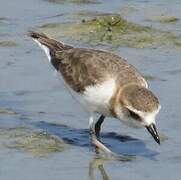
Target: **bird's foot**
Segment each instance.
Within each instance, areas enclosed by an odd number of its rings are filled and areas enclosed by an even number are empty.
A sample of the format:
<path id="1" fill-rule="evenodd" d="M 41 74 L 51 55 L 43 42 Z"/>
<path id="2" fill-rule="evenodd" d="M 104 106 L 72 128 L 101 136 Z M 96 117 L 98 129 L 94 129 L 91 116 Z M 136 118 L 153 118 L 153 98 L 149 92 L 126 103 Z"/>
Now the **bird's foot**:
<path id="1" fill-rule="evenodd" d="M 91 144 L 95 146 L 96 153 L 99 154 L 100 151 L 104 153 L 105 153 L 107 161 L 108 160 L 112 160 L 127 161 L 131 161 L 135 159 L 135 156 L 129 155 L 121 155 L 113 152 L 108 148 L 101 142 L 97 139 L 96 134 L 94 131 L 95 130 L 90 129 L 89 133 L 90 131 Z"/>
<path id="2" fill-rule="evenodd" d="M 111 155 L 115 154 L 114 153 L 102 143 L 97 139 L 95 132 L 91 129 L 90 132 L 91 142 L 96 148 L 96 152 L 100 152 L 98 151 L 100 150 L 105 153 Z"/>

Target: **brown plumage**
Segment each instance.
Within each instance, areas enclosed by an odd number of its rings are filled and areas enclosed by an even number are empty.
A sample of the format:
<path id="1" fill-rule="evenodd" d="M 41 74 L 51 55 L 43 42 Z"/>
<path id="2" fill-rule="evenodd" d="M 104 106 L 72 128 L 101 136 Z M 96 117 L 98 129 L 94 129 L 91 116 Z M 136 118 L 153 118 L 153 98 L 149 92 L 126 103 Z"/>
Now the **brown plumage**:
<path id="1" fill-rule="evenodd" d="M 133 127 L 146 127 L 157 143 L 161 143 L 156 129 L 155 122 L 155 118 L 160 109 L 160 106 L 157 98 L 151 91 L 147 89 L 147 82 L 137 70 L 124 59 L 112 53 L 93 49 L 75 48 L 52 39 L 41 33 L 31 32 L 28 35 L 33 38 L 45 52 L 49 60 L 57 71 L 61 74 L 66 83 L 70 88 L 72 93 L 87 110 L 92 113 L 98 113 L 102 115 L 95 126 L 95 131 L 96 135 L 99 134 L 101 124 L 106 116 L 116 117 L 126 124 Z M 97 140 L 94 135 L 93 122 L 92 115 L 89 120 L 90 126 L 90 132 L 92 136 L 92 143 L 102 149 L 102 150 L 110 153 L 110 150 Z"/>
<path id="2" fill-rule="evenodd" d="M 51 55 L 51 62 L 57 71 L 60 71 L 64 79 L 69 85 L 73 89 L 77 92 L 83 92 L 86 86 L 94 85 L 94 84 L 103 82 L 104 81 L 111 77 L 115 78 L 118 86 L 122 86 L 129 83 L 137 83 L 143 86 L 146 86 L 146 82 L 143 78 L 132 65 L 128 64 L 125 60 L 118 56 L 114 54 L 107 52 L 99 50 L 92 49 L 78 48 L 74 48 L 71 46 L 65 45 L 59 42 L 49 38 L 45 35 L 41 33 L 30 32 L 30 36 L 35 39 L 36 39 L 42 44 L 49 47 Z"/>

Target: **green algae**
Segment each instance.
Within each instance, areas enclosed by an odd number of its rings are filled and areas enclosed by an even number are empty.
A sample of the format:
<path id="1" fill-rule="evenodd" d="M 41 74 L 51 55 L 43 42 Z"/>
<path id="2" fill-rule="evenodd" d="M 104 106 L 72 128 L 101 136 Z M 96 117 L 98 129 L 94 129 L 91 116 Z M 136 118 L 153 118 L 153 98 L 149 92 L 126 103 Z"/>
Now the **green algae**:
<path id="1" fill-rule="evenodd" d="M 70 15 L 69 16 L 74 19 L 76 18 L 78 19 L 82 19 L 83 17 L 85 18 L 86 16 L 86 19 L 97 18 L 95 17 L 110 16 L 115 16 L 118 14 L 114 13 L 109 13 L 97 11 L 81 10 L 83 11 L 80 11 Z"/>
<path id="2" fill-rule="evenodd" d="M 67 37 L 73 40 L 79 41 L 90 44 L 90 45 L 95 46 L 101 44 L 109 44 L 119 46 L 124 46 L 134 48 L 144 48 L 148 47 L 152 48 L 163 47 L 169 47 L 180 48 L 181 38 L 177 36 L 174 32 L 154 28 L 147 26 L 143 26 L 126 20 L 119 15 L 101 15 L 90 19 L 82 19 L 82 21 L 76 22 L 64 23 L 60 24 L 60 23 L 45 24 L 37 28 L 37 30 L 46 33 L 51 36 L 55 38 L 62 38 Z"/>
<path id="3" fill-rule="evenodd" d="M 65 151 L 66 147 L 65 143 L 61 139 L 40 130 L 38 130 L 28 126 L 17 126 L 19 127 L 4 129 L 0 129 L 0 144 L 7 148 L 12 149 L 14 149 L 26 152 L 31 154 L 35 156 L 46 156 L 51 153 L 60 152 Z"/>
<path id="4" fill-rule="evenodd" d="M 100 3 L 96 0 L 45 0 L 51 2 L 51 3 L 55 3 L 60 4 L 68 2 L 68 3 L 81 4 L 93 4 L 97 3 L 95 4 Z"/>
<path id="5" fill-rule="evenodd" d="M 17 45 L 17 43 L 13 41 L 7 40 L 3 40 L 5 41 L 0 41 L 0 47 L 16 47 Z"/>
<path id="6" fill-rule="evenodd" d="M 50 28 L 58 28 L 56 27 L 60 24 L 54 23 L 48 23 L 43 25 L 42 24 L 41 28 L 49 29 Z"/>
<path id="7" fill-rule="evenodd" d="M 18 113 L 10 109 L 2 107 L 0 107 L 0 114 L 4 114 L 13 115 L 19 114 Z"/>
<path id="8" fill-rule="evenodd" d="M 179 18 L 175 17 L 175 16 L 161 15 L 159 16 L 154 16 L 146 18 L 145 20 L 150 21 L 164 23 L 173 23 L 179 21 Z"/>

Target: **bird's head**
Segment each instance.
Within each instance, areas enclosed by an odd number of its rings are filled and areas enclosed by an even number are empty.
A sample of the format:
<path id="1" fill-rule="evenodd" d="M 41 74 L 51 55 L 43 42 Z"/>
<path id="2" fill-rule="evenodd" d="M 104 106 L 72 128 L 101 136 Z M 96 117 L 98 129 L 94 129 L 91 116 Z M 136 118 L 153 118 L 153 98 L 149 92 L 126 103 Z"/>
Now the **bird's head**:
<path id="1" fill-rule="evenodd" d="M 160 144 L 160 139 L 156 129 L 156 126 L 155 119 L 161 107 L 159 104 L 158 98 L 154 95 L 151 91 L 144 87 L 136 85 L 131 85 L 124 88 L 119 95 L 119 104 L 115 110 L 115 114 L 116 113 L 118 118 L 120 119 L 126 124 L 133 127 L 145 127 L 153 137 L 158 144 Z"/>

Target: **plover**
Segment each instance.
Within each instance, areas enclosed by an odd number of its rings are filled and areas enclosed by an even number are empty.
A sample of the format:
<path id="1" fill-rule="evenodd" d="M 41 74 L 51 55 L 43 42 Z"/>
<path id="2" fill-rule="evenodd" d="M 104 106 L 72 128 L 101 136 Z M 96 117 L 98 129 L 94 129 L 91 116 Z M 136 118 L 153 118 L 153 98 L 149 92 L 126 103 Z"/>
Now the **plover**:
<path id="1" fill-rule="evenodd" d="M 93 145 L 110 154 L 111 152 L 104 144 L 99 141 L 99 136 L 101 125 L 106 117 L 110 117 L 117 118 L 125 124 L 132 127 L 145 127 L 159 145 L 160 143 L 160 139 L 156 129 L 155 119 L 161 107 L 158 98 L 148 89 L 148 85 L 146 81 L 136 68 L 131 65 L 125 60 L 119 56 L 112 53 L 100 50 L 81 48 L 76 48 L 62 43 L 50 38 L 44 34 L 30 31 L 29 35 L 45 52 L 49 61 L 64 80 L 70 92 L 85 108 L 90 115 L 89 120 L 89 128 L 91 137 L 91 141 Z M 95 123 L 93 116 L 96 113 L 100 114 L 100 118 Z"/>

